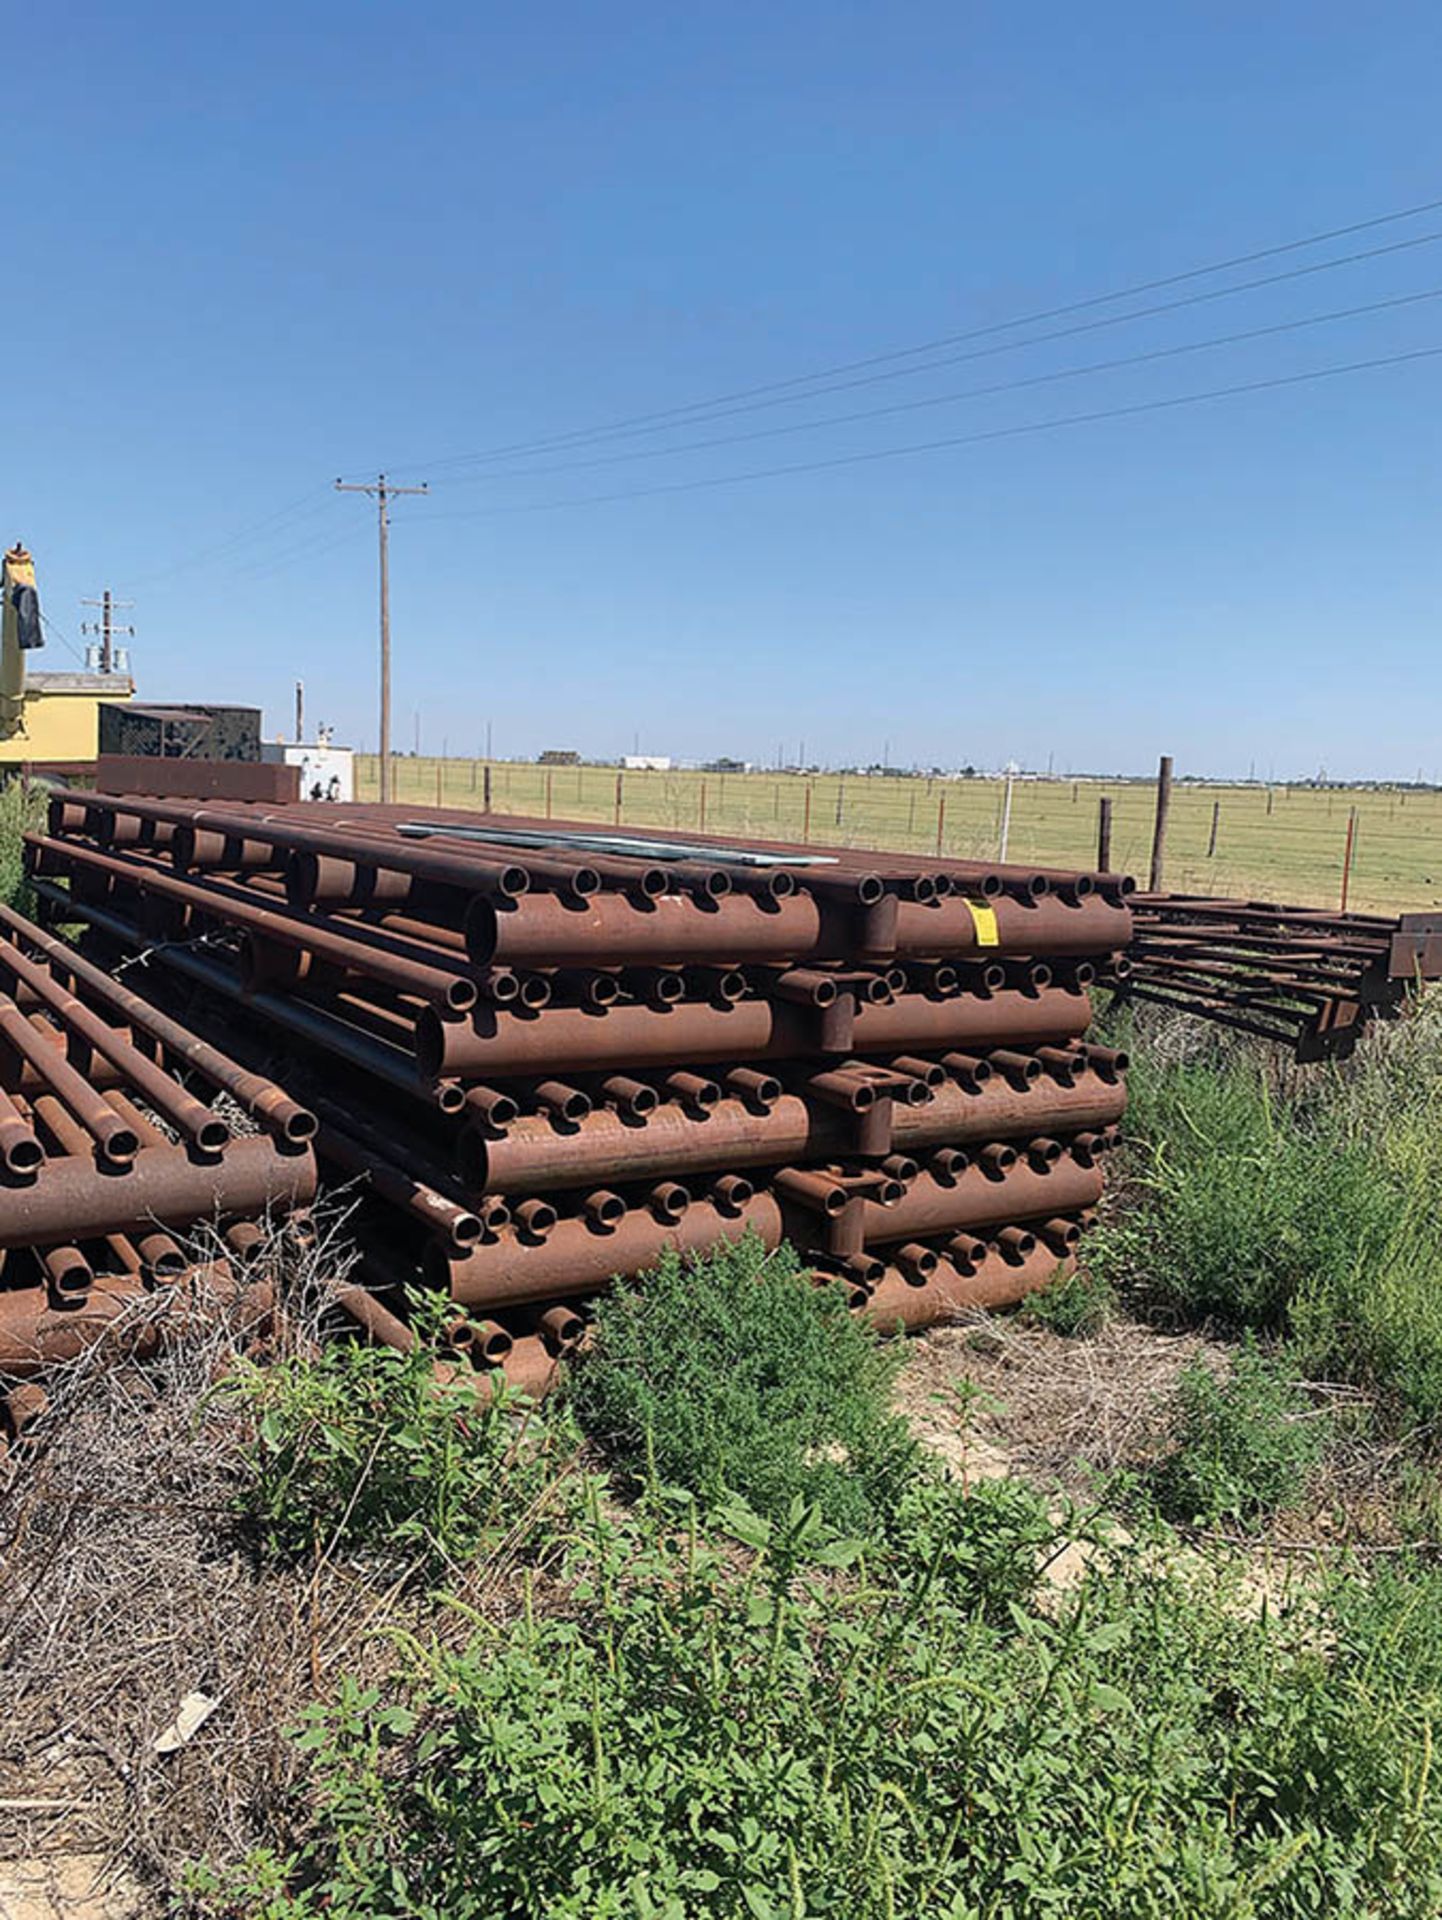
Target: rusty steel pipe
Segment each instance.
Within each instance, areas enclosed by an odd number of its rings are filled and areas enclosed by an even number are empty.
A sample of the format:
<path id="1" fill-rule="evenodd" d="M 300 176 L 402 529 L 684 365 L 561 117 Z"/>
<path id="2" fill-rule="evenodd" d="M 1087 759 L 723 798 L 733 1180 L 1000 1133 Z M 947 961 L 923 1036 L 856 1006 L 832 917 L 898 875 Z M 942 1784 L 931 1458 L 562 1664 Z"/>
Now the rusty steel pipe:
<path id="1" fill-rule="evenodd" d="M 787 1092 L 763 1114 L 736 1098 L 719 1099 L 702 1119 L 677 1101 L 663 1103 L 638 1127 L 603 1109 L 593 1113 L 572 1132 L 560 1133 L 541 1117 L 525 1116 L 512 1123 L 502 1139 L 476 1129 L 465 1130 L 456 1142 L 461 1179 L 468 1192 L 526 1193 L 664 1175 L 682 1175 L 838 1157 L 851 1145 L 852 1124 L 842 1110 Z M 938 1089 L 927 1106 L 894 1109 L 892 1142 L 909 1151 L 950 1143 L 1033 1137 L 1045 1129 L 1062 1135 L 1077 1129 L 1097 1131 L 1119 1118 L 1125 1107 L 1125 1088 L 1086 1074 L 1070 1087 L 1018 1092 L 998 1078 L 970 1093 L 951 1082 Z"/>
<path id="2" fill-rule="evenodd" d="M 148 1230 L 158 1222 L 181 1229 L 209 1217 L 250 1216 L 310 1203 L 316 1192 L 315 1162 L 309 1147 L 285 1152 L 266 1135 L 234 1140 L 222 1157 L 195 1161 L 175 1146 L 141 1147 L 122 1178 L 101 1171 L 87 1158 L 65 1157 L 49 1161 L 33 1185 L 8 1189 L 0 1215 L 0 1247 L 16 1247 Z"/>
<path id="3" fill-rule="evenodd" d="M 674 1225 L 657 1221 L 647 1212 L 632 1210 L 615 1230 L 599 1234 L 580 1219 L 562 1220 L 544 1242 L 530 1246 L 511 1236 L 475 1248 L 461 1260 L 450 1260 L 439 1246 L 428 1249 L 423 1262 L 427 1279 L 459 1303 L 493 1310 L 562 1300 L 605 1288 L 615 1277 L 627 1278 L 650 1268 L 668 1247 L 684 1253 L 699 1252 L 754 1230 L 768 1249 L 778 1246 L 782 1237 L 780 1208 L 769 1194 L 759 1194 L 737 1214 L 725 1214 L 706 1202 L 695 1202 Z"/>
<path id="4" fill-rule="evenodd" d="M 766 1001 L 746 1001 L 729 1008 L 689 1003 L 663 1011 L 626 1005 L 597 1015 L 581 1009 L 551 1008 L 533 1017 L 490 1006 L 476 1008 L 465 1022 L 443 1021 L 428 1007 L 417 1020 L 417 1060 L 425 1078 L 524 1075 L 540 1066 L 596 1071 L 810 1055 L 818 1049 L 809 1010 Z M 856 1010 L 853 1033 L 855 1052 L 902 1052 L 1008 1039 L 1025 1043 L 1062 1043 L 1084 1034 L 1091 1015 L 1087 995 L 1053 987 L 1036 996 L 1002 993 L 986 998 L 964 996 L 940 1001 L 906 993 L 883 1005 L 865 1005 Z"/>
<path id="5" fill-rule="evenodd" d="M 322 1161 L 339 1169 L 346 1178 L 364 1181 L 375 1195 L 430 1231 L 441 1236 L 458 1252 L 479 1242 L 484 1228 L 478 1215 L 412 1175 L 401 1166 L 372 1151 L 338 1127 L 327 1122 L 316 1134 L 316 1150 Z"/>
<path id="6" fill-rule="evenodd" d="M 1065 1159 L 1050 1172 L 1040 1173 L 1022 1162 L 1012 1166 L 999 1178 L 988 1178 L 980 1168 L 969 1168 L 952 1182 L 940 1182 L 931 1173 L 922 1173 L 893 1205 L 884 1206 L 870 1200 L 863 1201 L 863 1239 L 866 1246 L 1028 1221 L 1094 1205 L 1102 1194 L 1101 1171 Z"/>
<path id="7" fill-rule="evenodd" d="M 232 1135 L 229 1125 L 196 1097 L 186 1092 L 170 1075 L 139 1052 L 120 1032 L 106 1024 L 99 1016 L 57 982 L 46 966 L 27 958 L 13 942 L 0 938 L 0 967 L 16 981 L 23 981 L 54 1013 L 63 1028 L 76 1035 L 117 1070 L 126 1084 L 141 1094 L 148 1104 L 206 1153 L 220 1152 Z"/>
<path id="8" fill-rule="evenodd" d="M 314 1117 L 272 1082 L 241 1067 L 176 1021 L 11 908 L 0 904 L 0 926 L 42 954 L 54 966 L 66 972 L 100 1002 L 238 1103 L 263 1127 L 298 1145 L 311 1137 L 315 1130 Z"/>
<path id="9" fill-rule="evenodd" d="M 992 1252 L 969 1269 L 946 1259 L 918 1286 L 902 1271 L 890 1270 L 877 1283 L 861 1311 L 883 1332 L 916 1331 L 1015 1304 L 1075 1268 L 1075 1260 L 1039 1246 L 1017 1265 Z"/>
<path id="10" fill-rule="evenodd" d="M 140 1144 L 135 1134 L 82 1075 L 70 1067 L 59 1050 L 39 1036 L 9 995 L 0 994 L 0 1035 L 30 1067 L 96 1143 L 103 1155 L 116 1166 L 133 1161 Z"/>

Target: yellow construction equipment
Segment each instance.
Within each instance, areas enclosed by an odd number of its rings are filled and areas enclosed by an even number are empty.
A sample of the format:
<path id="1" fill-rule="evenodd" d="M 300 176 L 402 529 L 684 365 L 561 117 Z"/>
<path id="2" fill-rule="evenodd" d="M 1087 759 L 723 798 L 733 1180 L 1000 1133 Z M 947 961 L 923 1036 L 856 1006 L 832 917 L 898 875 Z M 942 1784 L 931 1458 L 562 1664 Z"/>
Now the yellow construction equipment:
<path id="1" fill-rule="evenodd" d="M 18 541 L 0 561 L 0 591 L 3 595 L 3 616 L 0 620 L 0 740 L 10 740 L 25 732 L 26 653 L 44 644 L 32 556 Z"/>

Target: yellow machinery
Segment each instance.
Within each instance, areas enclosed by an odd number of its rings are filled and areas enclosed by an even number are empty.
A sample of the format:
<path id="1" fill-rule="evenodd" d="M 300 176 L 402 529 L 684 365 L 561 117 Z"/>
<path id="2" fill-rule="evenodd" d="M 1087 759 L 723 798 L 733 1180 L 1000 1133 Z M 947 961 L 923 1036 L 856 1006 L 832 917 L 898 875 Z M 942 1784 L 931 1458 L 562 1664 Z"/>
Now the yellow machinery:
<path id="1" fill-rule="evenodd" d="M 10 740 L 25 732 L 26 653 L 44 645 L 32 555 L 19 543 L 6 552 L 0 566 L 0 590 L 3 594 L 3 618 L 0 622 L 0 740 Z"/>

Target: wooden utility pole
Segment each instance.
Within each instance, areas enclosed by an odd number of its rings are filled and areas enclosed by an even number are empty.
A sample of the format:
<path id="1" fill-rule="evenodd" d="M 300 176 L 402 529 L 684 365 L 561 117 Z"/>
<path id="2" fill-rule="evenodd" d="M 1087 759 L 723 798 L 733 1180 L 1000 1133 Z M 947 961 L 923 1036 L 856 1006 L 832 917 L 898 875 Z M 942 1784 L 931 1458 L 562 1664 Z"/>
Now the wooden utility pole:
<path id="1" fill-rule="evenodd" d="M 362 493 L 375 498 L 378 505 L 380 664 L 379 761 L 380 800 L 383 804 L 391 800 L 391 654 L 388 563 L 389 501 L 399 495 L 426 495 L 429 486 L 401 487 L 390 484 L 381 472 L 374 483 L 346 483 L 337 478 L 335 485 L 336 491 Z"/>
<path id="2" fill-rule="evenodd" d="M 1099 871 L 1106 873 L 1111 871 L 1112 810 L 1113 803 L 1110 796 L 1102 796 L 1099 801 L 1097 866 Z"/>
<path id="3" fill-rule="evenodd" d="M 98 634 L 100 638 L 100 672 L 108 674 L 114 670 L 114 638 L 118 633 L 133 638 L 136 630 L 132 625 L 118 625 L 113 617 L 117 610 L 131 608 L 134 602 L 114 600 L 111 590 L 106 588 L 99 599 L 83 599 L 81 605 L 99 608 L 102 612 L 100 622 L 81 622 L 81 634 Z"/>
<path id="4" fill-rule="evenodd" d="M 1169 754 L 1160 757 L 1157 780 L 1155 817 L 1149 881 L 1149 891 L 1156 893 L 1162 890 L 1164 867 L 1166 833 L 1172 785 L 1173 760 Z"/>

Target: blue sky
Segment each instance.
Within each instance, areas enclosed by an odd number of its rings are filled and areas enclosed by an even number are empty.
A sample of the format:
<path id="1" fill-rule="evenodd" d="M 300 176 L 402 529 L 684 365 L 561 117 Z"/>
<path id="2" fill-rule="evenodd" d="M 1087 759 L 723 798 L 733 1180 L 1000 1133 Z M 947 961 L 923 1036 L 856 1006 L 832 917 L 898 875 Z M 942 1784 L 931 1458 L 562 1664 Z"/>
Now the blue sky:
<path id="1" fill-rule="evenodd" d="M 893 759 L 1145 771 L 1168 749 L 1182 771 L 1438 775 L 1442 359 L 902 458 L 629 499 L 586 498 L 968 434 L 1442 346 L 1442 299 L 1010 393 L 673 456 L 654 449 L 1026 377 L 1442 288 L 1442 239 L 1265 289 L 918 376 L 670 431 L 467 465 L 464 457 L 691 403 L 1043 310 L 1442 196 L 1441 12 L 1425 4 L 942 5 L 939 0 L 473 5 L 73 5 L 27 15 L 6 97 L 5 534 L 32 544 L 50 621 L 74 640 L 83 597 L 108 584 L 136 602 L 135 668 L 147 697 L 252 700 L 282 729 L 301 675 L 311 715 L 374 745 L 375 535 L 369 503 L 328 489 L 383 466 L 432 495 L 396 505 L 392 552 L 397 744 L 463 753 L 532 754 L 544 745 L 772 758 L 782 740 L 826 761 Z M 1442 211 L 1183 288 L 1185 293 L 1442 230 Z"/>

